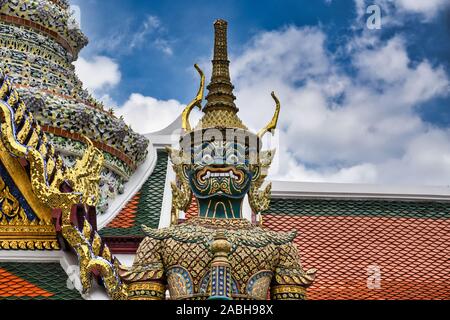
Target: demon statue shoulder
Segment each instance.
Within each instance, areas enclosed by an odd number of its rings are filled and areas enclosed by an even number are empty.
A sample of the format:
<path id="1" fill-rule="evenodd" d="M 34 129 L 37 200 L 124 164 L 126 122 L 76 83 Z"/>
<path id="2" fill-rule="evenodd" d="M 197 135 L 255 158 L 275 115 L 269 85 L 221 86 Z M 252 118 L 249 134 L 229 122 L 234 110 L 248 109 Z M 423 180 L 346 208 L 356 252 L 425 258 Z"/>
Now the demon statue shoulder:
<path id="1" fill-rule="evenodd" d="M 244 218 L 242 212 L 242 202 L 247 194 L 253 212 L 258 213 L 268 208 L 270 197 L 270 184 L 262 188 L 274 151 L 261 151 L 261 138 L 267 132 L 271 132 L 276 128 L 280 106 L 275 94 L 276 110 L 271 122 L 257 134 L 251 133 L 237 116 L 238 110 L 234 102 L 233 87 L 230 80 L 227 52 L 227 22 L 219 20 L 215 22 L 215 40 L 212 76 L 206 105 L 202 108 L 201 104 L 204 86 L 204 75 L 196 65 L 202 79 L 199 92 L 193 102 L 188 105 L 183 113 L 183 125 L 184 133 L 180 139 L 180 150 L 168 149 L 177 180 L 172 186 L 173 196 L 172 227 L 156 230 L 144 227 L 147 236 L 140 245 L 133 266 L 121 272 L 121 278 L 127 285 L 129 299 L 165 299 L 167 287 L 171 299 L 305 299 L 306 289 L 313 281 L 315 270 L 303 271 L 294 242 L 295 232 L 283 233 L 268 231 Z M 198 202 L 198 216 L 178 225 L 178 210 L 186 211 L 192 199 Z M 204 115 L 195 128 L 191 129 L 189 122 L 189 115 L 194 106 L 203 109 Z"/>

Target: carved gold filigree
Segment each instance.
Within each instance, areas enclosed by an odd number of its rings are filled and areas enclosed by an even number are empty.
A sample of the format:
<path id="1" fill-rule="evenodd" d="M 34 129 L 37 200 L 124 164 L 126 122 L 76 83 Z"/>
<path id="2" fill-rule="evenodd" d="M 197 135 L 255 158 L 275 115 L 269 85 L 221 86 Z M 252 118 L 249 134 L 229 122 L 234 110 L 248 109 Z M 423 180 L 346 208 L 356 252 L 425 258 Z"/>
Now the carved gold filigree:
<path id="1" fill-rule="evenodd" d="M 177 149 L 169 147 L 165 147 L 168 153 L 172 163 L 172 167 L 176 175 L 176 182 L 171 182 L 172 196 L 172 207 L 171 211 L 172 215 L 171 222 L 172 224 L 176 224 L 178 219 L 178 210 L 186 211 L 190 204 L 192 199 L 192 191 L 187 180 L 184 173 L 183 166 L 183 152 Z"/>
<path id="2" fill-rule="evenodd" d="M 81 231 L 72 224 L 71 217 L 72 209 L 75 205 L 94 206 L 99 199 L 98 194 L 98 187 L 103 160 L 103 154 L 95 147 L 89 139 L 85 138 L 87 146 L 84 156 L 76 162 L 74 166 L 70 168 L 64 167 L 61 158 L 56 154 L 52 145 L 48 144 L 43 148 L 36 149 L 34 140 L 30 138 L 28 146 L 21 143 L 18 134 L 23 131 L 16 132 L 14 124 L 15 119 L 21 122 L 20 115 L 15 114 L 14 110 L 23 110 L 19 96 L 16 90 L 11 86 L 11 82 L 1 74 L 0 101 L 1 136 L 3 149 L 16 156 L 28 161 L 30 169 L 30 178 L 33 193 L 41 202 L 52 208 L 60 208 L 62 213 L 62 235 L 78 254 L 80 266 L 80 277 L 84 292 L 90 290 L 92 274 L 94 270 L 98 271 L 103 280 L 108 293 L 113 299 L 125 299 L 127 295 L 126 285 L 121 282 L 118 273 L 119 265 L 118 261 L 113 259 L 108 247 L 102 244 L 101 239 L 86 219 Z M 32 115 L 23 111 L 21 117 L 26 117 L 25 126 L 29 125 L 27 137 L 31 131 L 40 132 L 40 126 L 32 120 Z M 67 183 L 73 191 L 69 192 L 60 191 L 63 183 Z M 49 181 L 48 171 L 53 172 L 53 179 Z M 52 170 L 48 169 L 49 158 L 53 160 L 50 165 Z M 42 142 L 46 142 L 45 135 Z"/>
<path id="3" fill-rule="evenodd" d="M 0 176 L 0 249 L 9 250 L 50 250 L 59 249 L 54 226 L 50 220 L 41 220 L 37 217 L 32 221 L 29 220 L 19 202 L 12 194 L 2 178 Z"/>
<path id="4" fill-rule="evenodd" d="M 0 249 L 9 250 L 59 250 L 59 245 L 56 236 L 54 225 L 49 221 L 44 221 L 37 219 L 31 222 L 26 218 L 21 218 L 17 216 L 11 220 L 7 221 L 6 218 L 2 219 L 0 223 Z"/>
<path id="5" fill-rule="evenodd" d="M 271 183 L 267 184 L 267 185 L 264 189 L 260 189 L 263 184 L 268 173 L 268 170 L 275 154 L 275 150 L 269 150 L 265 151 L 261 151 L 259 154 L 259 157 L 257 166 L 259 171 L 259 173 L 253 181 L 252 181 L 248 195 L 249 197 L 249 202 L 252 209 L 255 213 L 259 213 L 268 209 L 270 204 L 271 192 Z M 260 224 L 262 221 L 260 218 Z"/>
<path id="6" fill-rule="evenodd" d="M 23 208 L 20 205 L 18 200 L 11 194 L 9 189 L 6 185 L 3 179 L 0 176 L 0 222 L 6 221 L 14 218 L 18 218 L 22 220 L 28 220 Z"/>

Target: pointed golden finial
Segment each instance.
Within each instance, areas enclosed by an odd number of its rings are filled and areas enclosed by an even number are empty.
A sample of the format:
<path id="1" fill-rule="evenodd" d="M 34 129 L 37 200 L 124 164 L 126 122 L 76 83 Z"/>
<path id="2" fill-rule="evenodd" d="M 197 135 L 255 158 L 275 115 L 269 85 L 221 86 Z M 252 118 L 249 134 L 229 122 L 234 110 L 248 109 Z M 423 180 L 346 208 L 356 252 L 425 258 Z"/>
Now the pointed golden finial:
<path id="1" fill-rule="evenodd" d="M 234 88 L 231 82 L 229 68 L 230 61 L 228 60 L 227 39 L 227 22 L 220 19 L 215 21 L 214 26 L 215 30 L 214 51 L 214 56 L 212 62 L 212 74 L 211 81 L 208 87 L 209 93 L 206 98 L 208 102 L 204 109 L 216 106 L 229 108 L 236 112 L 238 111 L 234 103 L 235 97 L 232 92 Z"/>
<path id="2" fill-rule="evenodd" d="M 212 74 L 210 83 L 207 88 L 209 92 L 206 98 L 207 102 L 204 108 L 205 114 L 195 129 L 206 128 L 229 128 L 248 129 L 237 116 L 238 109 L 233 101 L 237 98 L 233 94 L 234 87 L 231 82 L 229 69 L 230 61 L 228 60 L 227 39 L 227 27 L 228 23 L 224 20 L 220 19 L 215 21 L 214 26 L 215 31 L 214 50 L 214 56 L 212 62 Z"/>

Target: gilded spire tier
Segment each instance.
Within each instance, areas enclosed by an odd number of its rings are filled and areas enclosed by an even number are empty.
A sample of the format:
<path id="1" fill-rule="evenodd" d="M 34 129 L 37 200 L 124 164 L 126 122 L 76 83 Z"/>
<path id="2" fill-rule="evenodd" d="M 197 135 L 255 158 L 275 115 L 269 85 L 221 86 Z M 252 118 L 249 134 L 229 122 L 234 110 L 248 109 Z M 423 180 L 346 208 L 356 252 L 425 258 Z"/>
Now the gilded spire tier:
<path id="1" fill-rule="evenodd" d="M 238 109 L 234 102 L 236 98 L 233 93 L 234 86 L 232 86 L 229 69 L 230 61 L 228 60 L 227 39 L 227 21 L 219 19 L 215 21 L 214 26 L 215 30 L 214 55 L 212 62 L 212 74 L 210 83 L 207 87 L 209 92 L 206 98 L 207 102 L 203 110 L 205 114 L 195 129 L 218 128 L 230 128 L 247 129 L 237 115 Z"/>

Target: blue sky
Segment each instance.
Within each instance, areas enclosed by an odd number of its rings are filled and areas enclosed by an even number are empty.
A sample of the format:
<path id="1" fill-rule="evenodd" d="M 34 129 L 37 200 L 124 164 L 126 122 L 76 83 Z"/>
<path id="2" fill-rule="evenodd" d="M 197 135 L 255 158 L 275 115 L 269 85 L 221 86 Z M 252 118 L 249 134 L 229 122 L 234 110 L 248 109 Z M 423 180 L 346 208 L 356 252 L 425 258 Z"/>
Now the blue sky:
<path id="1" fill-rule="evenodd" d="M 229 20 L 229 49 L 232 62 L 232 72 L 242 119 L 256 129 L 262 126 L 273 108 L 269 93 L 273 88 L 279 93 L 283 106 L 280 130 L 279 162 L 285 164 L 273 172 L 275 178 L 314 181 L 427 184 L 450 185 L 450 175 L 450 86 L 450 9 L 448 0 L 395 0 L 239 1 L 180 1 L 108 0 L 71 0 L 81 8 L 81 28 L 90 39 L 90 44 L 82 51 L 80 60 L 76 65 L 79 76 L 96 96 L 115 107 L 138 132 L 149 132 L 159 129 L 170 123 L 196 92 L 198 79 L 192 66 L 196 61 L 208 73 L 213 41 L 213 21 L 218 18 Z M 371 30 L 366 27 L 367 7 L 375 2 L 381 10 L 381 30 Z"/>
<path id="2" fill-rule="evenodd" d="M 257 33 L 263 30 L 276 29 L 286 25 L 293 24 L 300 26 L 322 24 L 335 34 L 341 29 L 344 33 L 354 15 L 354 8 L 341 1 L 329 4 L 319 1 L 312 5 L 310 1 L 285 1 L 282 6 L 276 1 L 249 1 L 137 1 L 110 0 L 105 8 L 104 1 L 80 0 L 71 2 L 80 6 L 82 10 L 82 29 L 90 39 L 90 45 L 83 51 L 82 56 L 104 55 L 114 58 L 120 64 L 123 77 L 120 91 L 115 93 L 114 97 L 119 102 L 124 102 L 130 93 L 136 91 L 162 99 L 174 98 L 184 101 L 190 98 L 196 86 L 192 81 L 191 65 L 195 62 L 209 58 L 212 48 L 212 24 L 216 18 L 223 18 L 229 21 L 230 53 L 238 53 L 246 43 Z M 150 31 L 139 45 L 130 50 L 129 46 L 134 34 L 142 30 L 148 16 L 157 17 L 161 26 Z M 163 39 L 172 50 L 173 54 L 166 54 L 154 43 L 158 39 Z M 122 41 L 113 41 L 123 37 Z"/>

